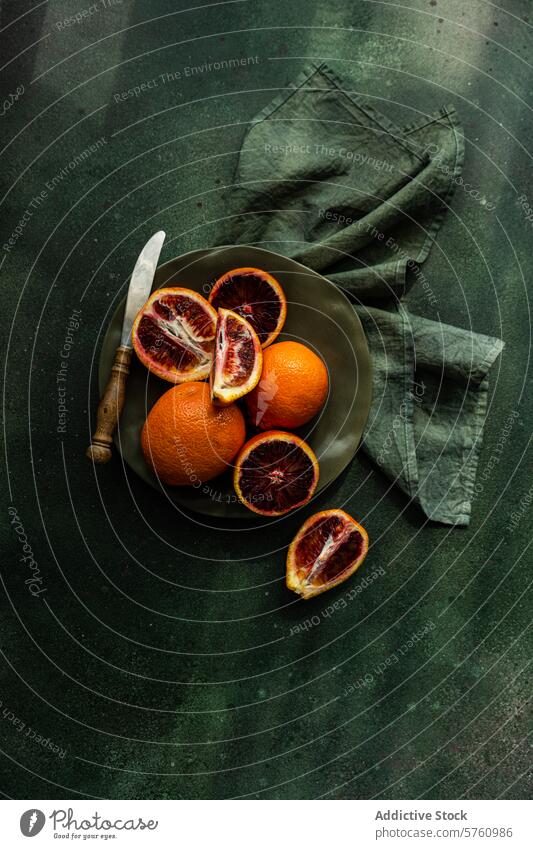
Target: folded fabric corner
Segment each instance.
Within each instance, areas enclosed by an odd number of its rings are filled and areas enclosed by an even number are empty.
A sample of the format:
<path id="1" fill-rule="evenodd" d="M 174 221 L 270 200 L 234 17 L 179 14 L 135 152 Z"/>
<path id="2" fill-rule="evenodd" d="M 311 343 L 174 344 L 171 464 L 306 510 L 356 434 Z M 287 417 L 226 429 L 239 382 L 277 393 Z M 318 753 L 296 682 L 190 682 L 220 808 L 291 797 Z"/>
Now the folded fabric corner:
<path id="1" fill-rule="evenodd" d="M 352 298 L 365 330 L 373 363 L 374 398 L 362 445 L 378 467 L 432 520 L 454 525 L 468 525 L 487 405 L 488 386 L 487 373 L 504 345 L 500 340 L 410 314 L 402 301 L 410 286 L 427 285 L 419 265 L 425 261 L 450 204 L 463 164 L 465 142 L 454 107 L 442 108 L 402 129 L 354 92 L 328 65 L 311 65 L 251 122 L 239 156 L 229 225 L 218 244 L 254 243 L 292 257 L 335 282 Z"/>

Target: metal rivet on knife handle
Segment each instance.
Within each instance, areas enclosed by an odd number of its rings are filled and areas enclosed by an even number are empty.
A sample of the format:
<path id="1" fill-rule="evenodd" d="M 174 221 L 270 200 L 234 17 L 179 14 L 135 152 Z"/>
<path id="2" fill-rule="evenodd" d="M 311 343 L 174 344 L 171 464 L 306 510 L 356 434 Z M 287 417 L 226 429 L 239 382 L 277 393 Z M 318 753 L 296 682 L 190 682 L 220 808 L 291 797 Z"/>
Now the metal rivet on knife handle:
<path id="1" fill-rule="evenodd" d="M 95 463 L 102 464 L 107 463 L 111 458 L 112 454 L 111 447 L 115 430 L 124 405 L 125 397 L 125 387 L 132 355 L 132 349 L 124 346 L 119 346 L 116 351 L 114 361 L 106 388 L 98 406 L 96 428 L 91 443 L 85 455 Z"/>

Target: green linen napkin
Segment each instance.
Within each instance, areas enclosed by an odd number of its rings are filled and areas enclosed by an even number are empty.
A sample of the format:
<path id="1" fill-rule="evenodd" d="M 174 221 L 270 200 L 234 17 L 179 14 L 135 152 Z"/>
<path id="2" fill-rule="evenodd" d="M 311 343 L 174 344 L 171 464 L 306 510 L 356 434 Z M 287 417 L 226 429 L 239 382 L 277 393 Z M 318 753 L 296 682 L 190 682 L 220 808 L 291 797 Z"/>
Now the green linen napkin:
<path id="1" fill-rule="evenodd" d="M 463 161 L 463 138 L 454 109 L 446 109 L 402 130 L 362 100 L 348 92 L 331 69 L 323 65 L 307 69 L 285 93 L 278 97 L 253 120 L 240 152 L 232 199 L 232 211 L 219 244 L 255 244 L 292 257 L 338 284 L 353 300 L 367 336 L 373 364 L 373 402 L 362 445 L 369 456 L 432 520 L 455 525 L 468 525 L 488 394 L 488 370 L 503 348 L 501 340 L 411 314 L 402 300 L 412 285 L 419 287 L 433 307 L 442 293 L 433 290 L 419 266 L 427 256 L 459 178 Z"/>

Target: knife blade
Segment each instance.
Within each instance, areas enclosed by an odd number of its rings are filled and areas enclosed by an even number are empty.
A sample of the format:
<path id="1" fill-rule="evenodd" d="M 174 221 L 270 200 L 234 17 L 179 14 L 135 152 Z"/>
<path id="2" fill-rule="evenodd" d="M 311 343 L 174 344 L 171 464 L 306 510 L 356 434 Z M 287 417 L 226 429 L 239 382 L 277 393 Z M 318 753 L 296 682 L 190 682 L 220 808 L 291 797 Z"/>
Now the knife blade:
<path id="1" fill-rule="evenodd" d="M 150 295 L 152 285 L 160 254 L 165 237 L 165 231 L 158 231 L 145 245 L 138 258 L 134 268 L 129 286 L 124 315 L 121 340 L 121 346 L 132 348 L 131 333 L 133 322 L 137 314 Z"/>
<path id="2" fill-rule="evenodd" d="M 138 258 L 134 268 L 128 290 L 122 327 L 121 344 L 117 347 L 111 373 L 98 407 L 96 428 L 86 455 L 95 463 L 101 464 L 109 462 L 112 455 L 111 448 L 114 432 L 124 405 L 126 380 L 128 375 L 132 352 L 131 332 L 134 319 L 150 294 L 157 265 L 165 236 L 164 231 L 158 231 L 145 245 Z"/>

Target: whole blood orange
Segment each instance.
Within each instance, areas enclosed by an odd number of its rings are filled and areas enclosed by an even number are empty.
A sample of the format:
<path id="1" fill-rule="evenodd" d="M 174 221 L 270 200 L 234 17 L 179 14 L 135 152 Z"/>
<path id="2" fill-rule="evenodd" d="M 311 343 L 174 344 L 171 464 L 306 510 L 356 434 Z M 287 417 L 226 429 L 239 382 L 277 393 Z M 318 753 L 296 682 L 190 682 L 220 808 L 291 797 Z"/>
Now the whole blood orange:
<path id="1" fill-rule="evenodd" d="M 234 477 L 234 486 L 239 499 L 251 510 L 262 515 L 273 516 L 281 515 L 308 502 L 316 488 L 319 476 L 318 461 L 312 449 L 296 435 L 279 431 L 271 431 L 266 433 L 257 435 L 248 441 L 241 450 L 235 462 Z"/>
<path id="2" fill-rule="evenodd" d="M 287 587 L 307 599 L 325 591 L 342 582 L 355 572 L 365 558 L 368 550 L 368 535 L 365 529 L 342 509 L 332 509 L 319 512 L 312 516 L 303 524 L 290 546 L 288 552 L 286 578 Z"/>
<path id="3" fill-rule="evenodd" d="M 274 428 L 296 428 L 308 422 L 322 407 L 327 397 L 329 384 L 327 369 L 322 359 L 306 346 L 297 342 L 287 341 L 274 344 L 263 352 L 263 368 L 260 381 L 254 390 L 248 395 L 246 400 L 251 420 L 253 424 L 263 430 Z"/>
<path id="4" fill-rule="evenodd" d="M 248 321 L 238 314 L 226 309 L 219 309 L 215 341 L 214 361 L 210 376 L 211 393 L 213 402 L 219 405 L 226 405 L 244 396 L 256 386 L 260 378 L 262 367 L 262 349 L 256 333 Z"/>
<path id="5" fill-rule="evenodd" d="M 142 449 L 147 463 L 159 479 L 168 485 L 187 486 L 198 486 L 222 473 L 229 465 L 245 441 L 245 424 L 243 415 L 236 405 L 219 408 L 212 405 L 208 383 L 192 382 L 174 387 L 161 396 L 148 415 L 141 436 Z"/>
<path id="6" fill-rule="evenodd" d="M 216 309 L 225 308 L 234 311 L 246 319 L 252 326 L 256 332 L 263 348 L 271 344 L 281 331 L 286 317 L 286 298 L 278 281 L 270 274 L 260 269 L 247 267 L 230 270 L 216 281 L 210 294 L 209 301 Z"/>
<path id="7" fill-rule="evenodd" d="M 212 363 L 217 313 L 204 298 L 193 290 L 176 287 L 160 289 L 154 292 L 138 314 L 132 327 L 132 343 L 138 357 L 147 368 L 159 377 L 173 383 L 201 380 L 208 377 Z"/>

